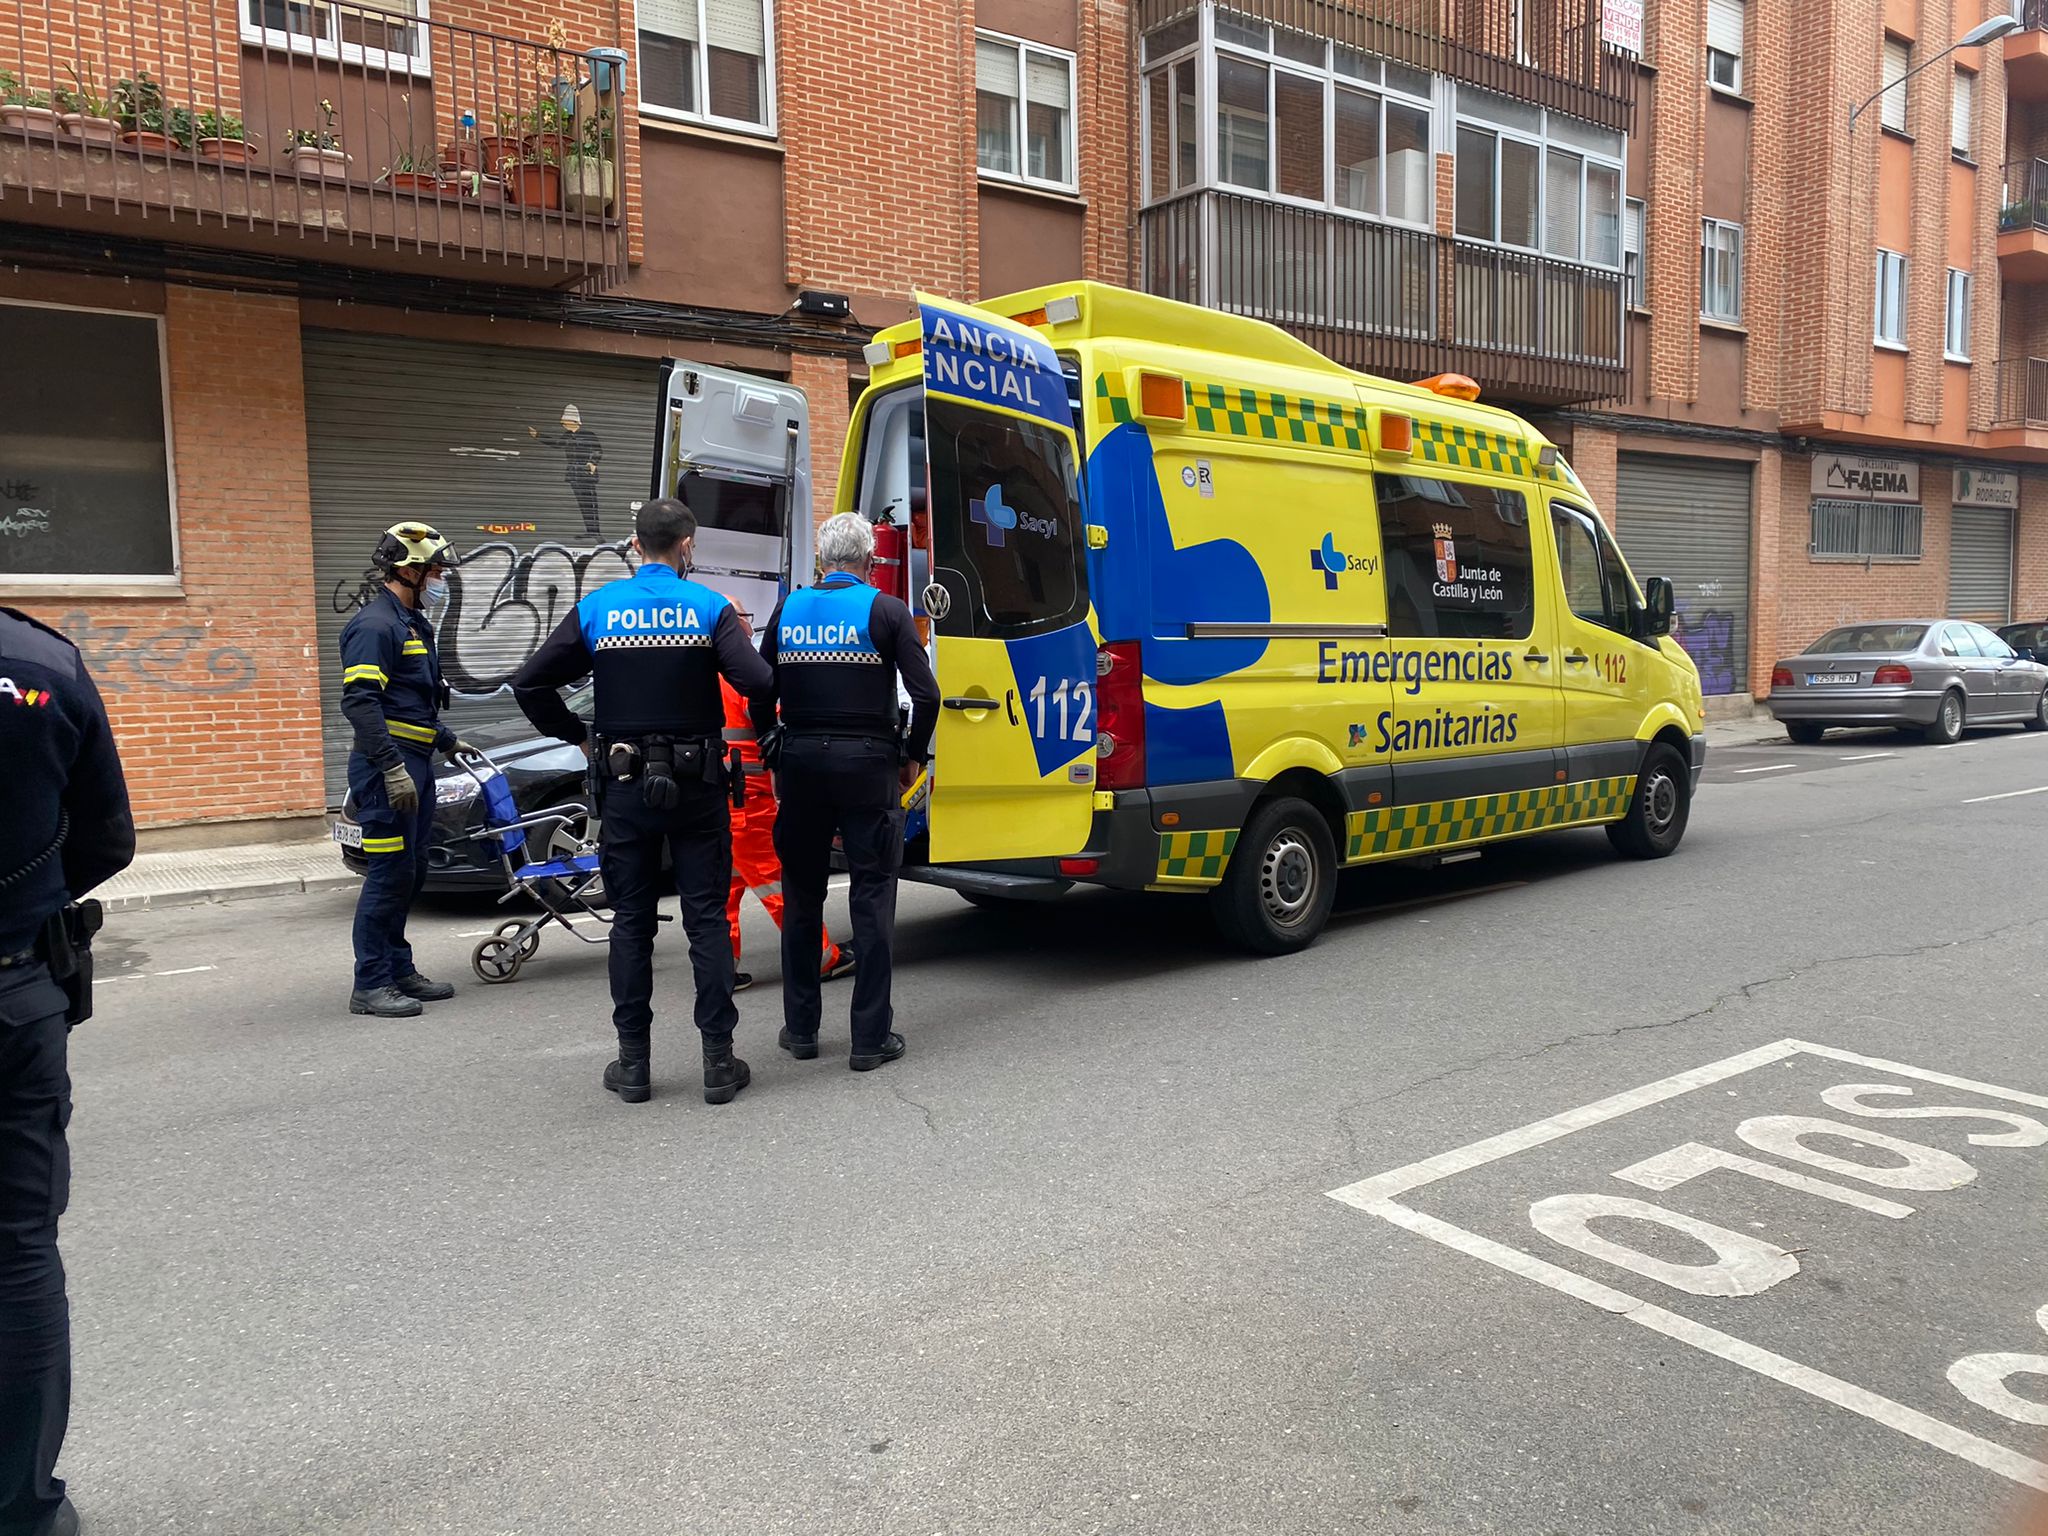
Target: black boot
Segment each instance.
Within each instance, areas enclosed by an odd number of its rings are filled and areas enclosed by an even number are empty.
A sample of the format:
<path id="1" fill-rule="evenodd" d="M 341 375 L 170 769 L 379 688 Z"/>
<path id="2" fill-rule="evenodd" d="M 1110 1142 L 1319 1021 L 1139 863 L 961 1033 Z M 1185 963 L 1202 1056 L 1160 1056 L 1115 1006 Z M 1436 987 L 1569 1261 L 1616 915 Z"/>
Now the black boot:
<path id="1" fill-rule="evenodd" d="M 786 1026 L 781 1029 L 778 1039 L 778 1045 L 799 1060 L 815 1059 L 820 1054 L 817 1034 L 797 1035 Z"/>
<path id="2" fill-rule="evenodd" d="M 707 1103 L 715 1105 L 729 1103 L 749 1084 L 751 1076 L 747 1063 L 734 1055 L 730 1038 L 718 1044 L 706 1039 L 703 1046 L 704 1078 L 704 1096 Z"/>
<path id="3" fill-rule="evenodd" d="M 409 975 L 398 977 L 394 984 L 395 989 L 412 999 L 422 1002 L 442 1001 L 452 999 L 456 991 L 452 984 L 434 981 L 415 971 Z"/>
<path id="4" fill-rule="evenodd" d="M 421 1003 L 392 985 L 372 989 L 351 991 L 349 1010 L 352 1015 L 367 1015 L 384 1018 L 403 1018 L 419 1016 L 424 1011 Z"/>
<path id="5" fill-rule="evenodd" d="M 603 1085 L 607 1090 L 616 1094 L 623 1103 L 645 1103 L 652 1097 L 650 1065 L 647 1056 L 629 1057 L 623 1054 L 605 1067 L 603 1075 Z"/>
<path id="6" fill-rule="evenodd" d="M 849 1065 L 852 1071 L 869 1071 L 884 1066 L 901 1058 L 907 1049 L 903 1036 L 892 1032 L 875 1048 L 864 1051 L 857 1048 L 850 1054 Z"/>
<path id="7" fill-rule="evenodd" d="M 76 1509 L 68 1498 L 63 1499 L 58 1508 L 45 1518 L 45 1522 L 34 1527 L 34 1536 L 80 1536 L 81 1524 Z"/>

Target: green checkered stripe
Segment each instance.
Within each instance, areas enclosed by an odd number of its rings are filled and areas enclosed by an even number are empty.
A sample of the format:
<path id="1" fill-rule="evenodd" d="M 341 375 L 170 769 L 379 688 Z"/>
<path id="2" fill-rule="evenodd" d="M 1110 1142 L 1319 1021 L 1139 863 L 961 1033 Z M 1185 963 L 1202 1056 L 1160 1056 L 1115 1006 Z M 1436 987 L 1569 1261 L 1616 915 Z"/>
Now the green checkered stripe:
<path id="1" fill-rule="evenodd" d="M 1366 452 L 1366 417 L 1362 408 L 1269 392 L 1189 382 L 1184 385 L 1194 431 L 1208 434 L 1337 448 L 1353 452 Z"/>
<path id="2" fill-rule="evenodd" d="M 1097 375 L 1095 382 L 1098 422 L 1105 426 L 1124 424 L 1135 420 L 1131 403 L 1123 388 L 1121 380 L 1113 380 L 1107 373 Z"/>
<path id="3" fill-rule="evenodd" d="M 1627 811 L 1636 780 L 1630 775 L 1440 802 L 1354 812 L 1347 817 L 1347 862 L 1394 856 L 1447 845 L 1488 841 L 1572 824 L 1618 820 Z"/>
<path id="4" fill-rule="evenodd" d="M 1178 882 L 1196 884 L 1214 884 L 1220 881 L 1239 835 L 1238 830 L 1212 830 L 1160 834 L 1157 878 L 1158 883 Z"/>
<path id="5" fill-rule="evenodd" d="M 1527 439 L 1456 424 L 1417 418 L 1414 425 L 1413 458 L 1417 461 L 1523 477 L 1530 476 L 1538 466 Z"/>

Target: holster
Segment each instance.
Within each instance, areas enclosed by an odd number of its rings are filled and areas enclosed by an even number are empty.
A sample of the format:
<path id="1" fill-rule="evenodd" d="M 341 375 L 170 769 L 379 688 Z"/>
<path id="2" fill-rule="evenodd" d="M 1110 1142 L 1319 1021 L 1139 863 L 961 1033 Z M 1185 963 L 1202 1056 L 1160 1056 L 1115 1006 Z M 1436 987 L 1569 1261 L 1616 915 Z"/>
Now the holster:
<path id="1" fill-rule="evenodd" d="M 636 738 L 600 741 L 606 774 L 622 783 L 640 782 L 642 798 L 652 810 L 667 812 L 681 804 L 680 784 L 696 782 L 717 783 L 722 762 L 706 740 L 693 738 L 679 740 L 670 736 L 650 735 Z"/>
<path id="2" fill-rule="evenodd" d="M 93 1009 L 91 940 L 104 924 L 104 907 L 96 900 L 86 900 L 63 907 L 46 921 L 39 944 L 52 980 L 61 988 L 67 998 L 66 1019 L 69 1028 L 90 1019 Z"/>
<path id="3" fill-rule="evenodd" d="M 745 760 L 739 747 L 735 745 L 731 749 L 725 763 L 728 780 L 729 798 L 734 809 L 743 808 L 746 802 L 745 769 Z"/>

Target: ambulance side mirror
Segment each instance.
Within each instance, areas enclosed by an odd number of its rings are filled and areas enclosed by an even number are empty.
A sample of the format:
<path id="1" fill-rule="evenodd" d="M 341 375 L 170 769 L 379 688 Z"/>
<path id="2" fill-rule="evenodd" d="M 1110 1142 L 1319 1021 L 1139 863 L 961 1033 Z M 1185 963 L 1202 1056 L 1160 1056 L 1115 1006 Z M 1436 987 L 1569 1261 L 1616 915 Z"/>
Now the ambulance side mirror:
<path id="1" fill-rule="evenodd" d="M 1644 635 L 1648 638 L 1669 635 L 1673 620 L 1675 599 L 1673 586 L 1667 578 L 1653 577 L 1646 582 L 1642 622 Z"/>

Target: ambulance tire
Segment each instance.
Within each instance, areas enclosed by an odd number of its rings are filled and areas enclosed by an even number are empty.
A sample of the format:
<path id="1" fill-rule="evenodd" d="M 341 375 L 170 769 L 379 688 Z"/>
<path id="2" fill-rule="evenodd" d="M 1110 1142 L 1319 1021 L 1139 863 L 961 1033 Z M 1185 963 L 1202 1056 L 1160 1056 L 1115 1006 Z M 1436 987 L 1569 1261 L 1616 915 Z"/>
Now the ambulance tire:
<path id="1" fill-rule="evenodd" d="M 1623 820 L 1607 825 L 1607 835 L 1615 849 L 1628 857 L 1643 859 L 1663 858 L 1676 850 L 1689 820 L 1690 772 L 1682 755 L 1671 744 L 1653 743 L 1643 758 L 1630 808 Z"/>
<path id="2" fill-rule="evenodd" d="M 1258 806 L 1235 844 L 1222 882 L 1210 897 L 1216 922 L 1227 941 L 1260 955 L 1283 955 L 1307 948 L 1323 930 L 1334 900 L 1338 869 L 1334 839 L 1324 815 L 1302 798 L 1284 797 Z"/>

